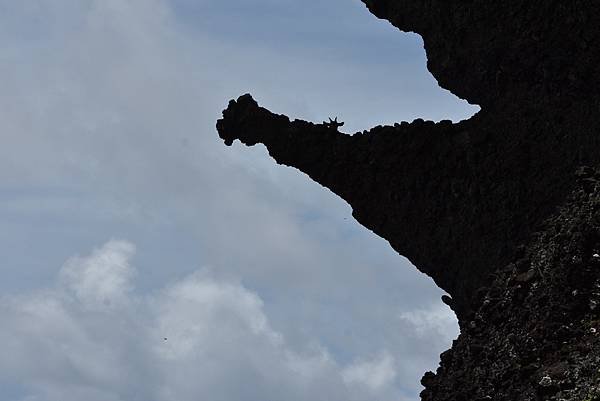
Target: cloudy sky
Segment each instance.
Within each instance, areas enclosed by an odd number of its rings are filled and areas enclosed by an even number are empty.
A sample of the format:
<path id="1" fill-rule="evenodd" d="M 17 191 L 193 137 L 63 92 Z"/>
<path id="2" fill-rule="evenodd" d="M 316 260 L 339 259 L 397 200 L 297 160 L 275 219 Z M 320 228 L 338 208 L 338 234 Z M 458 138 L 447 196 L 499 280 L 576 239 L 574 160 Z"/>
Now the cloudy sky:
<path id="1" fill-rule="evenodd" d="M 420 375 L 437 367 L 439 353 L 448 348 L 458 331 L 452 314 L 439 300 L 442 292 L 381 240 L 352 220 L 349 206 L 296 170 L 275 165 L 262 147 L 223 146 L 213 126 L 229 99 L 248 92 L 272 111 L 318 122 L 338 115 L 348 132 L 415 118 L 462 120 L 478 110 L 438 87 L 426 69 L 420 37 L 400 32 L 369 14 L 359 0 L 11 0 L 0 0 L 0 266 L 0 401 L 185 401 L 292 400 L 365 401 L 418 400 Z"/>

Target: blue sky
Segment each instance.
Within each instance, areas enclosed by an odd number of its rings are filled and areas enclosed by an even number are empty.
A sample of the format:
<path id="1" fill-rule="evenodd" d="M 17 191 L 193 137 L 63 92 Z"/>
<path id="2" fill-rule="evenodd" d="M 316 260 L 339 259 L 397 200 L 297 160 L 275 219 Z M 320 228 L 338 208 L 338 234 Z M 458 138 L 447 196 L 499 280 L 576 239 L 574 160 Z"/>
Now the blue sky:
<path id="1" fill-rule="evenodd" d="M 221 400 L 325 399 L 330 400 L 417 400 L 422 372 L 436 368 L 439 353 L 448 347 L 457 330 L 450 311 L 438 300 L 442 292 L 381 240 L 352 220 L 348 205 L 294 169 L 277 166 L 262 147 L 223 146 L 213 126 L 229 99 L 248 92 L 272 111 L 318 122 L 337 115 L 350 133 L 380 124 L 417 118 L 461 120 L 478 110 L 438 87 L 426 69 L 420 37 L 400 32 L 369 14 L 360 1 L 235 0 L 227 3 L 208 0 L 0 0 L 0 73 L 4 74 L 0 102 L 0 252 L 4 259 L 0 265 L 0 340 L 5 348 L 0 355 L 0 400 L 195 400 L 199 397 Z"/>

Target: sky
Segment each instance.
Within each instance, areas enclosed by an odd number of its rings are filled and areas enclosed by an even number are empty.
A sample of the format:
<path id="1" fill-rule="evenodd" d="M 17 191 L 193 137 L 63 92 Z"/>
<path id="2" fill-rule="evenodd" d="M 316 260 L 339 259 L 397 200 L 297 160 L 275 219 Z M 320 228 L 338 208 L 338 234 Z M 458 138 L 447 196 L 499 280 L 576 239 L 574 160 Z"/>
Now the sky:
<path id="1" fill-rule="evenodd" d="M 318 122 L 337 116 L 349 133 L 413 118 L 463 120 L 478 109 L 439 87 L 427 70 L 420 36 L 401 32 L 370 14 L 359 0 L 228 0 L 0 0 L 0 255 L 0 345 L 0 401 L 89 401 L 286 400 L 417 400 L 423 372 L 437 368 L 439 354 L 449 347 L 459 331 L 454 316 L 439 299 L 443 292 L 382 240 L 353 221 L 349 205 L 293 168 L 277 166 L 262 147 L 224 146 L 213 126 L 230 99 L 248 92 L 271 111 Z"/>

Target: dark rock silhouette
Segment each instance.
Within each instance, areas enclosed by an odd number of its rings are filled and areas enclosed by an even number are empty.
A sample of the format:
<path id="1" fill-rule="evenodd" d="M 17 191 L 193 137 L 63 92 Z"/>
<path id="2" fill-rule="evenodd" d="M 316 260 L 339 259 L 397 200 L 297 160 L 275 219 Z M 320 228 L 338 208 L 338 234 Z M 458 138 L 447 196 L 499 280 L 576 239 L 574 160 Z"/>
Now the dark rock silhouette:
<path id="1" fill-rule="evenodd" d="M 402 30 L 416 32 L 423 36 L 429 69 L 442 87 L 482 107 L 477 115 L 460 123 L 414 120 L 347 136 L 331 123 L 315 124 L 275 114 L 261 107 L 248 94 L 230 102 L 216 128 L 228 146 L 237 139 L 249 146 L 262 143 L 278 163 L 296 167 L 349 202 L 356 220 L 389 241 L 392 246 L 451 295 L 443 300 L 456 312 L 462 332 L 451 350 L 443 354 L 437 374 L 425 374 L 423 400 L 505 400 L 578 399 L 599 400 L 600 352 L 596 331 L 600 326 L 600 262 L 600 191 L 596 169 L 600 161 L 600 1 L 525 1 L 363 0 L 372 13 Z"/>

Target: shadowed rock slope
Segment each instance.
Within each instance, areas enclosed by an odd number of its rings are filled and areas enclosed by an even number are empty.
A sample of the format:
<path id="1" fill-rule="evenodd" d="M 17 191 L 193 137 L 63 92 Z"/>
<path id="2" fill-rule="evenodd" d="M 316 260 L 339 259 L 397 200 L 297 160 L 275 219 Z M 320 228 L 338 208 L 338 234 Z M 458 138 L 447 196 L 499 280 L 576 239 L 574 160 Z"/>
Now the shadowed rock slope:
<path id="1" fill-rule="evenodd" d="M 392 246 L 453 297 L 444 299 L 456 312 L 462 332 L 451 350 L 443 354 L 438 374 L 428 373 L 423 379 L 423 400 L 600 399 L 594 384 L 600 374 L 598 341 L 600 282 L 600 194 L 596 169 L 600 162 L 600 1 L 520 1 L 362 0 L 373 13 L 403 30 L 422 34 L 428 57 L 428 68 L 443 87 L 483 108 L 475 117 L 458 123 L 414 120 L 350 135 L 338 131 L 338 126 L 289 119 L 260 107 L 249 94 L 230 102 L 216 128 L 228 146 L 237 139 L 249 146 L 262 142 L 276 162 L 297 168 L 347 201 L 360 223 L 389 241 Z"/>

